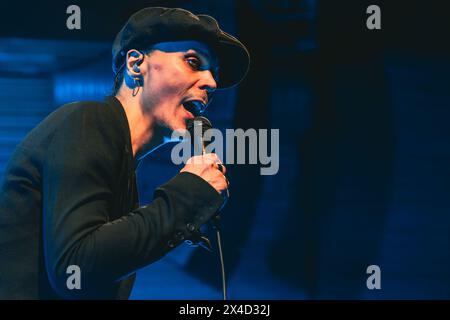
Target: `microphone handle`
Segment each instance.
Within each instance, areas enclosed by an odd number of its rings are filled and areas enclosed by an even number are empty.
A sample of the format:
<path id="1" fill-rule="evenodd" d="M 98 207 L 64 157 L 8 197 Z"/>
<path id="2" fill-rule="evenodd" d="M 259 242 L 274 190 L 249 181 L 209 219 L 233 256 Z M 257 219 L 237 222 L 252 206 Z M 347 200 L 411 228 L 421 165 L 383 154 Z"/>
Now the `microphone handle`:
<path id="1" fill-rule="evenodd" d="M 218 211 L 211 219 L 212 224 L 214 229 L 220 231 L 220 225 L 221 227 L 220 220 L 220 216 L 218 212 L 224 207 L 222 206 Z M 201 145 L 202 149 L 201 147 L 202 154 L 203 156 L 206 152 L 205 151 L 205 144 L 203 140 L 203 137 L 200 137 L 198 141 L 198 144 Z M 228 189 L 227 192 L 228 194 Z"/>

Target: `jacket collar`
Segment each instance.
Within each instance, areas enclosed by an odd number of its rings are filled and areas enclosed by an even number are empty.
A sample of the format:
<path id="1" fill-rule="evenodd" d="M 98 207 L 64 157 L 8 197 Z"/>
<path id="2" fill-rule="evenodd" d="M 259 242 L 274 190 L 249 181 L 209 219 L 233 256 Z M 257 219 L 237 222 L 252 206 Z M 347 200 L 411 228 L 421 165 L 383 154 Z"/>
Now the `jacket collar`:
<path id="1" fill-rule="evenodd" d="M 140 162 L 141 161 L 134 158 L 133 153 L 131 139 L 130 129 L 127 117 L 123 106 L 119 100 L 114 96 L 107 96 L 105 100 L 108 105 L 112 107 L 113 112 L 115 116 L 119 121 L 121 130 L 123 131 L 126 143 L 125 144 L 125 153 L 129 155 L 130 162 L 134 164 L 134 169 L 136 170 Z"/>

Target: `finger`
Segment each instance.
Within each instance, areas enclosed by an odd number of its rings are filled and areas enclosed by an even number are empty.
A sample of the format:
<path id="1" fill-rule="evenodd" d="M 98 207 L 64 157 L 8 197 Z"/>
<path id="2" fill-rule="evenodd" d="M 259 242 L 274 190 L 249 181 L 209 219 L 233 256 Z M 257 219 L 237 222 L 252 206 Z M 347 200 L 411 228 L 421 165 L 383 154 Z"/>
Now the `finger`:
<path id="1" fill-rule="evenodd" d="M 231 184 L 230 183 L 226 176 L 222 173 L 221 175 L 223 179 L 226 184 L 226 188 L 227 187 Z"/>
<path id="2" fill-rule="evenodd" d="M 225 179 L 227 184 L 227 189 L 229 187 L 230 183 L 228 179 L 224 176 Z"/>
<path id="3" fill-rule="evenodd" d="M 190 157 L 186 163 L 187 164 L 202 164 L 204 163 L 204 159 L 202 155 L 196 155 L 198 156 L 194 156 Z"/>
<path id="4" fill-rule="evenodd" d="M 208 160 L 213 163 L 222 163 L 222 162 L 218 155 L 214 153 L 207 153 L 209 154 L 205 154 L 204 157 Z"/>
<path id="5" fill-rule="evenodd" d="M 218 158 L 218 156 L 212 153 L 206 153 L 208 154 L 194 156 L 188 159 L 187 164 L 198 164 L 203 165 L 207 164 L 208 165 L 215 166 L 216 163 L 221 163 L 220 158 Z"/>
<path id="6" fill-rule="evenodd" d="M 222 195 L 225 194 L 226 194 L 227 198 L 231 197 L 230 196 L 229 187 L 230 184 L 228 179 L 224 176 L 223 176 L 226 183 L 226 184 L 222 190 Z"/>

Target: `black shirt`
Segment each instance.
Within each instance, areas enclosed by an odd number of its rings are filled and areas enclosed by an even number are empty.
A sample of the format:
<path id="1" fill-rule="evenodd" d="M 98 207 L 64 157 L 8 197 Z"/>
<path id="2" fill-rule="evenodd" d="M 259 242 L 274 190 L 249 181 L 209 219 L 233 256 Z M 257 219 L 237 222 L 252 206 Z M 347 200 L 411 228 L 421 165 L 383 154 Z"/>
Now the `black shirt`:
<path id="1" fill-rule="evenodd" d="M 184 240 L 192 238 L 202 224 L 209 220 L 222 205 L 222 197 L 205 181 L 196 175 L 184 172 L 178 174 L 168 182 L 156 189 L 153 202 L 139 208 L 135 173 L 136 163 L 133 157 L 129 127 L 123 107 L 115 97 L 108 97 L 105 102 L 79 102 L 68 104 L 56 110 L 27 135 L 23 142 L 18 145 L 8 164 L 0 190 L 0 299 L 42 299 L 75 298 L 127 299 L 131 291 L 135 271 L 160 258 Z M 81 273 L 81 289 L 69 289 L 66 282 L 74 272 L 67 269 L 71 265 L 79 266 Z"/>

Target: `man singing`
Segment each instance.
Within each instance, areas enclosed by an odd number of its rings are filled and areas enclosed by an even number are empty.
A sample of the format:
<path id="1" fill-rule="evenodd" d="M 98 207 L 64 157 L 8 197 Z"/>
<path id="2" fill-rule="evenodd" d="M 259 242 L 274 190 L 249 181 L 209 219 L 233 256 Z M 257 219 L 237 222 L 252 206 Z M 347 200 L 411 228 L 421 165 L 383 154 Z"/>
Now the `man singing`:
<path id="1" fill-rule="evenodd" d="M 115 39 L 113 46 L 114 96 L 107 97 L 104 102 L 76 102 L 60 107 L 29 133 L 17 147 L 9 162 L 1 185 L 0 202 L 0 299 L 54 299 L 67 298 L 128 299 L 135 278 L 135 271 L 159 259 L 179 244 L 198 235 L 200 226 L 213 217 L 223 202 L 222 192 L 228 187 L 224 167 L 214 154 L 202 155 L 200 161 L 189 161 L 175 177 L 155 190 L 153 201 L 143 206 L 138 205 L 135 170 L 139 161 L 168 140 L 174 130 L 186 129 L 186 122 L 205 111 L 213 91 L 237 85 L 246 74 L 249 63 L 249 52 L 237 39 L 222 31 L 211 16 L 195 15 L 184 9 L 144 8 L 132 15 Z M 80 288 L 71 288 L 66 282 L 74 266 L 80 270 Z"/>

